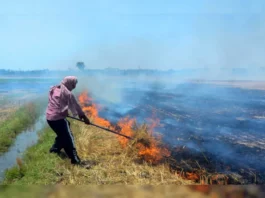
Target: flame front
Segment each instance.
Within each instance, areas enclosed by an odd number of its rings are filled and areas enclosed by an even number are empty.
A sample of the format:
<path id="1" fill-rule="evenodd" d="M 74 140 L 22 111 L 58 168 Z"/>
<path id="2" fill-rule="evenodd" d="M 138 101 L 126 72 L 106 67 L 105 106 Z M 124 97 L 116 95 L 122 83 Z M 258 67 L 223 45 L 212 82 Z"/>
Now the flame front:
<path id="1" fill-rule="evenodd" d="M 120 132 L 122 134 L 130 137 L 134 137 L 133 136 L 132 126 L 135 120 L 133 119 L 128 118 L 130 117 L 126 117 L 124 118 L 123 118 L 119 121 L 117 125 L 119 125 L 117 126 L 121 129 Z M 123 148 L 125 148 L 127 145 L 129 140 L 127 138 L 120 136 L 118 136 L 118 139 Z"/>
<path id="2" fill-rule="evenodd" d="M 148 138 L 150 141 L 150 145 L 147 146 L 140 143 L 137 143 L 138 154 L 140 158 L 141 158 L 150 163 L 155 164 L 159 162 L 161 160 L 166 156 L 170 156 L 170 152 L 165 148 L 160 148 L 158 143 L 159 141 L 153 137 L 153 129 L 157 126 L 159 125 L 159 119 L 155 118 L 154 113 L 151 119 L 150 117 L 148 120 L 150 123 L 148 127 Z M 107 120 L 100 117 L 99 118 L 98 112 L 99 106 L 94 103 L 93 104 L 93 99 L 89 96 L 88 92 L 84 91 L 78 97 L 80 105 L 81 105 L 82 109 L 92 122 L 101 126 L 110 128 L 110 129 L 114 130 L 116 127 L 112 126 L 110 122 Z M 120 133 L 127 136 L 134 137 L 135 133 L 132 128 L 133 124 L 135 120 L 128 117 L 123 118 L 118 121 L 117 125 L 117 129 L 118 127 L 120 129 Z M 127 138 L 121 136 L 117 136 L 118 140 L 123 148 L 124 148 L 128 145 L 129 141 Z"/>
<path id="3" fill-rule="evenodd" d="M 141 157 L 146 161 L 153 164 L 156 164 L 161 161 L 164 157 L 168 157 L 170 156 L 170 152 L 165 148 L 160 148 L 158 145 L 158 141 L 155 139 L 151 137 L 150 136 L 150 141 L 151 141 L 149 146 L 146 146 L 140 143 L 137 144 L 138 150 L 139 148 L 139 153 L 138 153 L 140 157 Z"/>
<path id="4" fill-rule="evenodd" d="M 93 103 L 93 99 L 89 96 L 87 92 L 85 91 L 80 94 L 78 98 L 79 98 L 79 102 L 84 112 L 90 119 L 93 123 L 101 126 L 113 129 L 110 122 L 109 121 L 98 116 L 98 112 L 99 106 Z"/>
<path id="5" fill-rule="evenodd" d="M 149 140 L 150 140 L 150 144 L 147 146 L 144 145 L 139 143 L 137 146 L 139 150 L 139 156 L 143 158 L 146 161 L 153 164 L 157 164 L 159 162 L 165 157 L 169 157 L 171 155 L 170 154 L 169 150 L 165 148 L 159 147 L 159 143 L 161 140 L 161 136 L 157 135 L 156 134 L 156 138 L 153 137 L 154 133 L 154 129 L 158 126 L 160 126 L 160 121 L 156 116 L 155 110 L 153 108 L 152 111 L 152 117 L 147 119 L 149 124 L 148 127 L 148 131 L 147 129 Z"/>

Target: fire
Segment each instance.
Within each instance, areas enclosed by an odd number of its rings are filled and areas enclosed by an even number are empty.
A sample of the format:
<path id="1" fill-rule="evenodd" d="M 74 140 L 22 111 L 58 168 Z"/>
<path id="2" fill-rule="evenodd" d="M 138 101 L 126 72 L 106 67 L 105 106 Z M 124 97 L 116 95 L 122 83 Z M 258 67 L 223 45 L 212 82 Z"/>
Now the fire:
<path id="1" fill-rule="evenodd" d="M 129 117 L 127 117 L 122 119 L 118 122 L 117 126 L 121 128 L 121 129 L 120 133 L 124 135 L 126 135 L 130 137 L 134 136 L 133 135 L 132 126 L 135 120 L 133 119 L 129 119 Z M 121 144 L 123 148 L 127 146 L 129 140 L 128 139 L 121 136 L 118 136 L 118 139 Z"/>
<path id="2" fill-rule="evenodd" d="M 169 157 L 170 155 L 170 153 L 168 149 L 159 147 L 159 141 L 161 141 L 161 136 L 157 135 L 156 134 L 156 138 L 153 137 L 154 133 L 154 129 L 158 126 L 160 126 L 160 121 L 156 116 L 155 111 L 156 110 L 152 109 L 152 117 L 147 119 L 149 123 L 148 130 L 148 136 L 150 141 L 150 145 L 148 147 L 140 143 L 139 142 L 137 146 L 139 150 L 139 156 L 143 158 L 146 161 L 153 164 L 157 164 L 159 162 L 165 157 Z"/>
<path id="3" fill-rule="evenodd" d="M 86 91 L 80 94 L 78 98 L 79 98 L 79 102 L 82 108 L 82 109 L 85 113 L 90 118 L 92 122 L 98 125 L 109 128 L 113 128 L 108 120 L 102 119 L 104 118 L 99 117 L 98 112 L 99 106 L 98 106 L 92 102 L 93 100 L 88 94 Z"/>
<path id="4" fill-rule="evenodd" d="M 155 139 L 153 136 L 153 131 L 155 127 L 159 125 L 160 120 L 154 116 L 154 111 L 152 117 L 152 118 L 148 119 L 149 123 L 148 129 L 147 131 L 150 142 L 149 146 L 144 145 L 141 143 L 137 143 L 138 153 L 139 157 L 152 164 L 156 164 L 166 156 L 166 157 L 170 156 L 170 152 L 165 148 L 159 148 L 159 139 Z M 89 96 L 88 92 L 84 91 L 79 95 L 78 99 L 82 109 L 85 113 L 91 120 L 94 123 L 104 127 L 107 127 L 113 130 L 115 129 L 108 120 L 101 118 L 98 114 L 99 106 L 93 103 L 93 99 Z M 121 130 L 119 132 L 127 136 L 133 137 L 135 133 L 132 128 L 133 124 L 134 124 L 135 120 L 128 117 L 124 117 L 117 123 L 117 127 Z M 123 148 L 127 146 L 130 140 L 121 136 L 117 136 L 120 143 Z"/>
<path id="5" fill-rule="evenodd" d="M 201 185 L 205 185 L 204 181 L 205 180 L 201 179 L 200 174 L 199 174 L 195 172 L 181 172 L 183 171 L 179 172 L 178 171 L 174 174 L 177 174 L 175 175 L 184 179 L 190 180 L 196 182 L 200 182 Z"/>
<path id="6" fill-rule="evenodd" d="M 191 173 L 187 172 L 186 174 L 186 178 L 189 180 L 194 180 L 195 181 L 200 179 L 199 175 L 195 173 Z"/>
<path id="7" fill-rule="evenodd" d="M 85 91 L 81 93 L 78 98 L 79 99 L 79 103 L 82 105 L 88 104 L 87 105 L 90 103 L 92 103 L 92 98 L 88 96 L 88 92 L 86 91 Z"/>
<path id="8" fill-rule="evenodd" d="M 157 164 L 159 161 L 163 159 L 163 157 L 167 157 L 170 156 L 170 152 L 165 148 L 160 148 L 158 145 L 158 144 L 157 140 L 156 140 L 151 137 L 151 141 L 149 146 L 148 147 L 143 145 L 144 144 L 138 143 L 137 146 L 139 150 L 139 153 L 138 153 L 140 157 L 141 157 L 146 161 L 153 164 Z"/>

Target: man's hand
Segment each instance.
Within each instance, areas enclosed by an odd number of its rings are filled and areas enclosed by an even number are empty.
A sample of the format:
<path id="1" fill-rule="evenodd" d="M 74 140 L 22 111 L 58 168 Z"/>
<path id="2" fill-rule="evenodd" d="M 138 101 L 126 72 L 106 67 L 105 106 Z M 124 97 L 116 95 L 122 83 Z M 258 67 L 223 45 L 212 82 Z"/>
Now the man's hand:
<path id="1" fill-rule="evenodd" d="M 89 125 L 90 124 L 90 120 L 85 116 L 84 118 L 84 122 Z"/>
<path id="2" fill-rule="evenodd" d="M 79 117 L 81 118 L 79 119 L 83 119 L 86 124 L 90 124 L 90 120 L 84 115 Z"/>

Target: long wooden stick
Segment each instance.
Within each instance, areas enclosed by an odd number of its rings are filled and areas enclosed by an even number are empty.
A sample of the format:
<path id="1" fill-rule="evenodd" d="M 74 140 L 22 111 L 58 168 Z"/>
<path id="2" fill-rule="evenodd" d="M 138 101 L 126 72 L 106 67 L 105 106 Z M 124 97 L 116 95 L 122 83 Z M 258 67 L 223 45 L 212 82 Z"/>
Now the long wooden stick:
<path id="1" fill-rule="evenodd" d="M 133 140 L 133 138 L 122 134 L 115 131 L 111 130 L 107 128 L 105 128 L 101 126 L 91 123 L 89 124 L 91 125 L 107 131 L 113 133 L 124 137 L 129 139 Z M 71 116 L 67 116 L 67 117 L 77 120 L 81 122 L 85 122 L 82 120 Z"/>

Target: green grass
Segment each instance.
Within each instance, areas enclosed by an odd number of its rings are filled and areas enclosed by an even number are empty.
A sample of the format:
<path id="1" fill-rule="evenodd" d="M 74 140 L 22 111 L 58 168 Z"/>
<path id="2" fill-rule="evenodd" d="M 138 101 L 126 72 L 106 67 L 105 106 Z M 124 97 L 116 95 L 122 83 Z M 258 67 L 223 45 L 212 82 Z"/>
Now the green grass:
<path id="1" fill-rule="evenodd" d="M 165 164 L 154 166 L 147 163 L 140 163 L 136 162 L 135 148 L 123 149 L 120 145 L 117 138 L 111 134 L 92 126 L 88 126 L 72 121 L 71 124 L 71 128 L 74 133 L 78 153 L 82 160 L 89 160 L 96 162 L 96 164 L 93 168 L 88 170 L 81 167 L 71 165 L 69 158 L 65 159 L 61 159 L 58 155 L 49 153 L 49 149 L 53 143 L 56 134 L 46 125 L 44 129 L 39 134 L 39 140 L 37 144 L 27 149 L 22 158 L 22 159 L 17 160 L 17 165 L 5 171 L 5 176 L 2 184 L 7 185 L 52 185 L 56 184 L 69 185 L 84 185 L 91 184 L 95 185 L 110 184 L 166 184 L 189 184 L 193 182 L 185 182 L 171 173 L 167 165 Z M 147 174 L 147 178 L 142 176 L 143 172 Z M 100 136 L 103 138 L 96 138 Z"/>
<path id="2" fill-rule="evenodd" d="M 18 198 L 16 197 L 23 198 L 31 198 L 44 197 L 40 195 L 44 195 L 47 194 L 47 189 L 42 186 L 36 186 L 38 185 L 30 186 L 20 186 L 16 185 L 12 186 L 7 185 L 4 185 L 0 186 L 0 198 Z"/>
<path id="3" fill-rule="evenodd" d="M 32 126 L 36 121 L 39 117 L 41 113 L 43 110 L 43 103 L 38 101 L 38 102 L 34 103 L 30 103 L 25 105 L 21 107 L 16 111 L 8 116 L 5 120 L 0 123 L 0 155 L 7 151 L 8 149 L 13 143 L 15 139 L 18 134 Z"/>
<path id="4" fill-rule="evenodd" d="M 44 184 L 44 185 L 56 183 L 60 178 L 60 172 L 58 168 L 60 164 L 63 160 L 56 155 L 49 153 L 49 149 L 53 143 L 55 135 L 48 126 L 38 133 L 40 137 L 37 144 L 31 147 L 25 152 L 23 157 L 23 161 L 20 159 L 17 165 L 12 168 L 8 169 L 5 173 L 5 178 L 3 184 L 27 185 L 34 184 Z"/>

